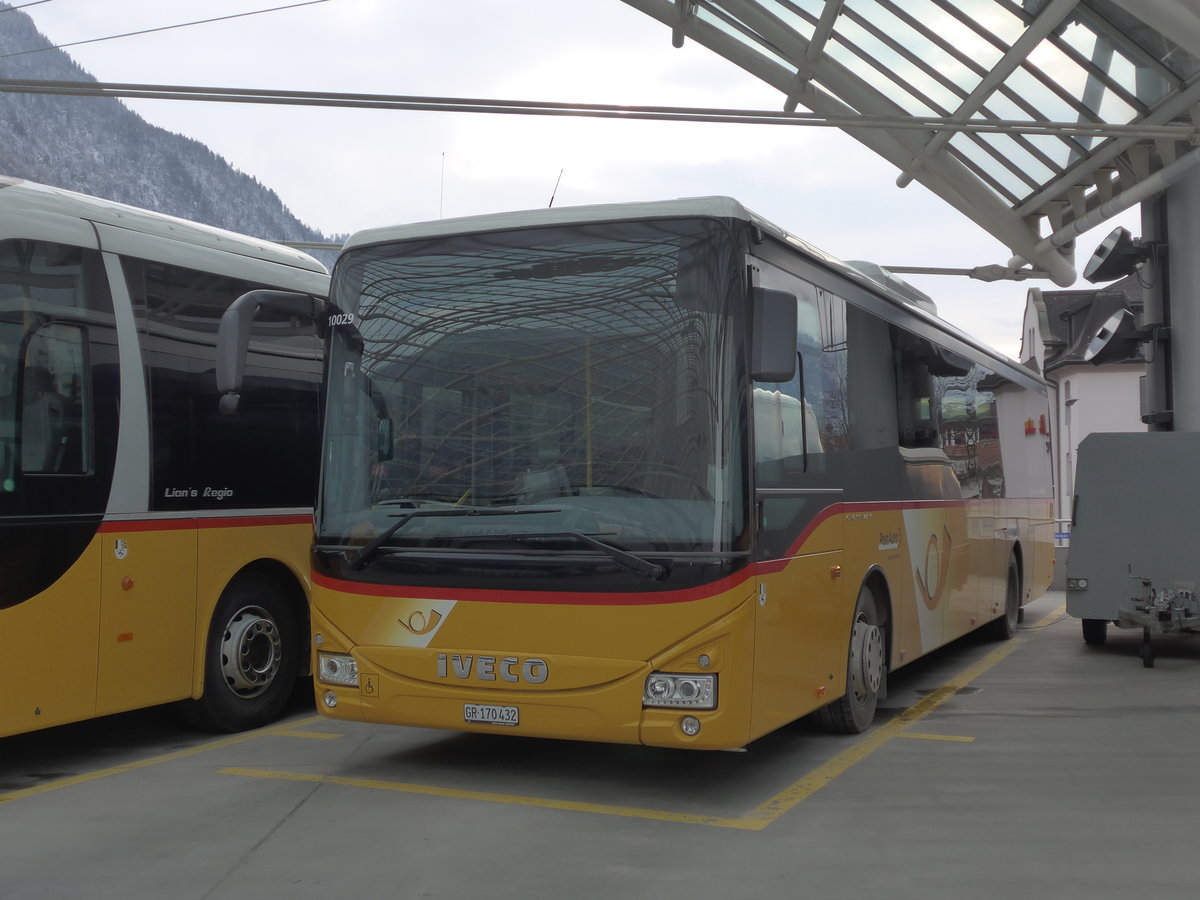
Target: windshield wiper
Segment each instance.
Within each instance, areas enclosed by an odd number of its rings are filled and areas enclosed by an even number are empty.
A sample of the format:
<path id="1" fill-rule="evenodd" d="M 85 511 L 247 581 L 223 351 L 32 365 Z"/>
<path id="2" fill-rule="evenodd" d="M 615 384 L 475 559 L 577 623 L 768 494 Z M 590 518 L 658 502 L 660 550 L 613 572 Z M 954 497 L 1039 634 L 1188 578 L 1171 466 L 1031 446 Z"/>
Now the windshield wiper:
<path id="1" fill-rule="evenodd" d="M 408 492 L 402 495 L 398 493 L 385 495 L 373 501 L 373 506 L 403 506 L 415 508 L 425 503 L 438 502 L 455 504 L 461 502 L 465 497 L 459 492 L 447 492 L 430 489 L 423 489 Z M 457 507 L 464 509 L 477 509 L 476 505 L 468 507 Z"/>
<path id="2" fill-rule="evenodd" d="M 504 539 L 518 541 L 534 539 L 568 538 L 576 540 L 606 555 L 622 569 L 658 581 L 663 581 L 668 573 L 668 567 L 650 561 L 583 532 L 566 531 L 564 532 L 530 533 L 513 533 L 505 535 L 487 535 L 487 539 Z"/>
<path id="3" fill-rule="evenodd" d="M 414 518 L 520 515 L 562 512 L 556 508 L 526 507 L 511 507 L 507 508 L 464 508 L 418 509 L 403 513 L 390 514 L 396 521 L 381 533 L 356 551 L 346 555 L 352 569 L 361 570 L 389 539 Z"/>

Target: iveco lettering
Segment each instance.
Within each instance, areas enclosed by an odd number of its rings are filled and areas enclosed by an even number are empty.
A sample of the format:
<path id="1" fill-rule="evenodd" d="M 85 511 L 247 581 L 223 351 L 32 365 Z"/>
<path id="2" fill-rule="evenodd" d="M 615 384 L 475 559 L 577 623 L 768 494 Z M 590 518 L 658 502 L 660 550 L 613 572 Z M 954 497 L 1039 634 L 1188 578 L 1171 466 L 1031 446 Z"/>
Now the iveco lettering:
<path id="1" fill-rule="evenodd" d="M 521 659 L 514 656 L 498 657 L 485 655 L 453 654 L 437 653 L 437 675 L 443 679 L 452 675 L 460 679 L 476 678 L 483 681 L 493 681 L 500 680 L 512 683 L 523 681 L 530 684 L 541 684 L 547 682 L 549 671 L 545 661 L 538 658 Z"/>

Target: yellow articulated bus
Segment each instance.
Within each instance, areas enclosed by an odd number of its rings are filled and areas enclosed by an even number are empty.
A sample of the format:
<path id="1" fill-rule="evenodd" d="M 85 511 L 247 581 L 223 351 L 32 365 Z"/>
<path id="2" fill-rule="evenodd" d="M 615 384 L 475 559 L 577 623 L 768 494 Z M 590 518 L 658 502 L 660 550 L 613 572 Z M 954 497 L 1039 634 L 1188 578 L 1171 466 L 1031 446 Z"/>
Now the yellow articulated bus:
<path id="1" fill-rule="evenodd" d="M 1045 381 L 937 319 L 928 298 L 877 267 L 840 263 L 723 197 L 513 213 L 373 230 L 353 236 L 334 267 L 328 320 L 326 414 L 313 562 L 312 628 L 318 708 L 331 717 L 466 731 L 689 748 L 737 748 L 809 713 L 831 730 L 858 733 L 870 725 L 889 672 L 978 627 L 1011 638 L 1023 605 L 1045 591 L 1052 570 L 1050 458 Z"/>
<path id="2" fill-rule="evenodd" d="M 113 203 L 10 178 L 0 178 L 0 640 L 0 737 L 177 700 L 196 723 L 227 731 L 261 724 L 278 715 L 308 661 L 309 553 L 318 465 L 322 346 L 312 319 L 265 312 L 250 333 L 240 414 L 236 422 L 220 413 L 214 366 L 219 319 L 232 301 L 256 287 L 325 295 L 329 275 L 317 260 L 294 250 Z"/>

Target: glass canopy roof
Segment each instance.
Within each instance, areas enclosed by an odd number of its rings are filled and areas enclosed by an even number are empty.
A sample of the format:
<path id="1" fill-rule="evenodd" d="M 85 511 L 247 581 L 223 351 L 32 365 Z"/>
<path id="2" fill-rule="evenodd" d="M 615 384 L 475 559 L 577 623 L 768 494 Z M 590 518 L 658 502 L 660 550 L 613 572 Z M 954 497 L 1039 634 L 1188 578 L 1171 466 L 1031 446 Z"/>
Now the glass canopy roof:
<path id="1" fill-rule="evenodd" d="M 975 276 L 989 279 L 1044 274 L 1063 286 L 1074 281 L 1073 237 L 1161 190 L 1199 163 L 1200 11 L 1192 0 L 623 0 L 670 27 L 676 47 L 691 38 L 780 90 L 784 110 L 806 110 L 825 124 L 836 124 L 899 168 L 898 185 L 919 181 L 1007 245 L 1015 256 L 1005 264 L 980 267 Z"/>

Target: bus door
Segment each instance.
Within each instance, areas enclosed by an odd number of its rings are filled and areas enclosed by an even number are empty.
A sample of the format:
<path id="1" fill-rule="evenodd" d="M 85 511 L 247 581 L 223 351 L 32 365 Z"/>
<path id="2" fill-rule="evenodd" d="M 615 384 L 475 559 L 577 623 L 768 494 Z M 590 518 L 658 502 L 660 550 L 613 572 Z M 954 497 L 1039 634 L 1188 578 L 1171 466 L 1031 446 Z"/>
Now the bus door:
<path id="1" fill-rule="evenodd" d="M 112 302 L 97 251 L 35 239 L 0 240 L 0 636 L 6 648 L 0 668 L 0 734 L 20 732 L 83 719 L 94 714 L 100 566 L 98 536 L 111 483 L 117 406 Z"/>
<path id="2" fill-rule="evenodd" d="M 1004 608 L 1007 567 L 1012 542 L 1016 536 L 1015 524 L 1005 516 L 1012 512 L 1011 502 L 1003 499 L 1010 494 L 1014 475 L 1012 446 L 1020 446 L 1025 425 L 1021 415 L 1021 391 L 1001 377 L 977 365 L 966 379 L 945 379 L 943 414 L 947 432 L 956 436 L 956 462 L 960 475 L 961 492 L 965 501 L 970 552 L 969 571 L 976 598 L 969 622 L 962 623 L 950 637 L 955 637 L 998 615 Z M 957 439 L 959 433 L 965 433 L 966 439 Z"/>
<path id="3" fill-rule="evenodd" d="M 848 443 L 845 306 L 840 298 L 764 263 L 759 273 L 762 285 L 794 294 L 797 299 L 797 371 L 787 383 L 755 382 L 752 397 L 757 521 L 755 552 L 758 580 L 755 638 L 755 690 L 752 732 L 761 733 L 808 712 L 840 694 L 844 686 L 850 622 L 857 585 L 848 588 L 841 577 L 844 558 L 842 468 Z"/>
<path id="4" fill-rule="evenodd" d="M 841 578 L 844 558 L 843 519 L 836 511 L 842 499 L 842 491 L 826 489 L 798 490 L 760 488 L 757 493 L 758 530 L 757 561 L 758 591 L 755 624 L 755 667 L 752 732 L 758 735 L 805 714 L 843 691 L 846 671 L 847 629 L 854 598 Z"/>
<path id="5" fill-rule="evenodd" d="M 137 379 L 123 381 L 131 401 L 122 403 L 120 479 L 103 536 L 97 696 L 98 716 L 190 697 L 194 681 L 197 625 L 197 549 L 199 521 L 192 510 L 207 505 L 206 490 L 225 486 L 201 482 L 195 475 L 195 459 L 207 436 L 197 422 L 197 408 L 205 398 L 215 410 L 215 389 L 202 399 L 194 395 L 196 383 L 211 385 L 216 322 L 229 297 L 209 298 L 205 290 L 220 278 L 111 252 L 106 257 L 114 278 L 124 283 L 130 295 L 131 330 L 122 333 L 123 377 L 135 372 Z M 105 247 L 124 249 L 113 229 L 100 228 Z"/>

